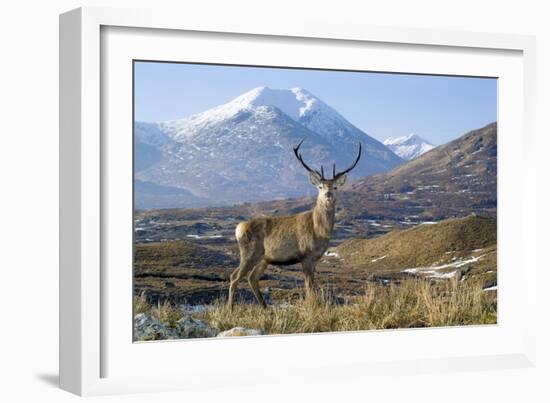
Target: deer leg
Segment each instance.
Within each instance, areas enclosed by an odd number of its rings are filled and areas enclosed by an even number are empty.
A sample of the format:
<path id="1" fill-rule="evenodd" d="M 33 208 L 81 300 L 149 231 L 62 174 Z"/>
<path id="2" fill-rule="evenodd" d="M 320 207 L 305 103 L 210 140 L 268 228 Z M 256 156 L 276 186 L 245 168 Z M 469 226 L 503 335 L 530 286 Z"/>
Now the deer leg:
<path id="1" fill-rule="evenodd" d="M 315 267 L 315 263 L 308 261 L 304 261 L 302 264 L 304 275 L 304 282 L 306 298 L 312 296 L 314 292 L 314 281 Z"/>
<path id="2" fill-rule="evenodd" d="M 231 308 L 233 304 L 234 293 L 238 283 L 246 274 L 252 270 L 258 261 L 258 257 L 251 255 L 241 256 L 241 262 L 238 268 L 231 274 L 227 305 Z"/>
<path id="3" fill-rule="evenodd" d="M 268 264 L 265 259 L 262 259 L 254 268 L 248 275 L 248 281 L 250 286 L 253 291 L 256 298 L 259 303 L 263 308 L 267 308 L 267 305 L 260 291 L 258 282 L 260 278 L 265 270 L 267 268 Z"/>

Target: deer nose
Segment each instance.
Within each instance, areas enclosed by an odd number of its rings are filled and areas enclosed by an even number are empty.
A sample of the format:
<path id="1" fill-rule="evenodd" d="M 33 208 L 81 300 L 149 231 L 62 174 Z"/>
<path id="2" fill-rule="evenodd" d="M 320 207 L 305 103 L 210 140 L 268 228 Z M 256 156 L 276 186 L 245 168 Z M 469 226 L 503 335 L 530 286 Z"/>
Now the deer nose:
<path id="1" fill-rule="evenodd" d="M 329 199 L 333 197 L 333 192 L 329 191 L 327 192 L 326 193 L 326 197 L 329 198 Z"/>

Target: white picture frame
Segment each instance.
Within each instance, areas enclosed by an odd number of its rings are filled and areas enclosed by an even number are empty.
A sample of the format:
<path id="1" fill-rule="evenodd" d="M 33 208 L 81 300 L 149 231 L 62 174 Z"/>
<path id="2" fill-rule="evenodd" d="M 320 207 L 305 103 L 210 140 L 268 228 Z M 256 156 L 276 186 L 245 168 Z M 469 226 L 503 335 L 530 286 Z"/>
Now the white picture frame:
<path id="1" fill-rule="evenodd" d="M 131 303 L 130 298 L 115 309 L 110 296 L 115 283 L 106 270 L 114 248 L 106 240 L 105 229 L 121 215 L 111 214 L 110 194 L 120 187 L 120 178 L 132 171 L 130 164 L 124 172 L 110 172 L 109 153 L 129 143 L 114 144 L 105 134 L 110 130 L 109 115 L 126 115 L 128 94 L 122 87 L 114 92 L 123 95 L 117 105 L 104 96 L 117 86 L 103 77 L 106 57 L 130 57 L 115 40 L 107 42 L 102 33 L 114 27 L 130 36 L 142 29 L 161 34 L 150 41 L 166 41 L 165 45 L 158 46 L 160 54 L 178 40 L 178 33 L 193 33 L 194 38 L 215 34 L 217 40 L 232 35 L 282 45 L 291 40 L 303 46 L 319 40 L 337 52 L 339 47 L 373 44 L 379 47 L 394 46 L 397 54 L 409 46 L 417 52 L 439 51 L 459 61 L 462 51 L 483 57 L 489 55 L 480 70 L 490 72 L 494 63 L 490 55 L 511 54 L 509 62 L 502 61 L 503 74 L 511 79 L 499 91 L 514 95 L 514 101 L 499 104 L 499 204 L 501 193 L 518 186 L 522 189 L 534 188 L 535 160 L 531 158 L 534 148 L 534 39 L 528 36 L 374 27 L 315 22 L 285 23 L 245 20 L 209 20 L 157 11 L 80 8 L 60 16 L 60 384 L 62 388 L 80 395 L 110 394 L 280 382 L 295 382 L 296 377 L 330 381 L 369 375 L 527 367 L 534 364 L 534 320 L 527 316 L 518 317 L 519 308 L 505 308 L 513 295 L 522 295 L 522 308 L 534 307 L 535 295 L 527 286 L 527 279 L 536 275 L 535 242 L 529 242 L 528 234 L 534 234 L 535 210 L 526 190 L 515 193 L 499 210 L 499 242 L 515 242 L 515 248 L 499 248 L 499 284 L 506 284 L 508 291 L 499 289 L 499 326 L 473 329 L 462 328 L 401 331 L 368 332 L 223 340 L 204 340 L 140 344 L 136 349 L 130 339 L 118 341 L 111 335 L 131 328 L 130 318 L 122 315 Z M 430 354 L 409 354 L 405 349 L 384 355 L 342 357 L 366 340 L 379 344 L 394 340 L 421 343 L 423 338 L 442 338 L 468 340 L 486 338 L 488 343 L 477 348 L 447 348 L 442 344 Z M 209 353 L 213 360 L 231 360 L 228 349 L 241 356 L 256 357 L 266 351 L 275 352 L 270 367 L 243 365 L 246 378 L 232 371 L 209 371 L 207 366 L 197 365 Z M 187 350 L 188 363 L 165 367 L 160 375 L 131 372 L 133 360 L 154 360 L 165 355 L 180 354 Z M 500 136 L 513 132 L 521 138 L 519 150 L 523 161 L 521 168 L 507 171 L 506 143 Z M 508 211 L 520 207 L 522 225 L 518 231 L 501 231 L 502 211 Z M 427 73 L 467 74 L 467 67 L 443 63 Z M 315 343 L 332 347 L 341 346 L 341 354 L 327 354 L 319 361 Z M 519 277 L 512 282 L 511 271 L 500 272 L 500 265 L 508 262 L 521 265 Z M 278 362 L 278 348 L 303 352 Z M 107 362 L 129 361 L 128 367 L 120 366 L 114 371 Z M 497 341 L 490 350 L 483 350 L 495 336 Z M 257 51 L 251 58 L 269 57 Z M 113 54 L 104 50 L 108 47 L 120 50 Z M 125 281 L 126 272 L 119 275 L 120 281 Z M 162 40 L 162 32 L 172 34 Z M 395 70 L 400 62 L 396 55 Z M 142 46 L 147 46 L 144 36 Z"/>

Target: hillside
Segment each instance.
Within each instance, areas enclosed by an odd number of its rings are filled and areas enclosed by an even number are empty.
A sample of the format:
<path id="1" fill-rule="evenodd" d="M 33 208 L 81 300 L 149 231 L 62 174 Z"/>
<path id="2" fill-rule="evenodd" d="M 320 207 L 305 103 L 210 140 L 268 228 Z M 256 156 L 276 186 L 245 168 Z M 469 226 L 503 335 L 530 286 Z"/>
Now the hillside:
<path id="1" fill-rule="evenodd" d="M 422 224 L 406 230 L 396 230 L 382 236 L 370 239 L 352 239 L 344 242 L 330 251 L 340 260 L 340 264 L 353 267 L 357 270 L 364 270 L 379 275 L 383 273 L 387 275 L 403 274 L 408 275 L 424 275 L 434 278 L 470 278 L 475 277 L 482 278 L 487 285 L 496 283 L 496 240 L 497 233 L 496 220 L 489 218 L 472 215 L 464 218 L 445 220 L 436 224 Z"/>
<path id="2" fill-rule="evenodd" d="M 445 191 L 463 193 L 493 193 L 496 198 L 497 142 L 497 123 L 492 123 L 482 128 L 471 131 L 455 140 L 431 150 L 418 158 L 393 169 L 387 173 L 369 176 L 355 182 L 352 189 L 359 192 L 369 192 L 373 190 L 386 193 L 393 193 L 408 194 L 425 191 Z"/>
<path id="3" fill-rule="evenodd" d="M 347 192 L 343 192 L 341 207 L 346 210 L 345 216 L 350 219 L 361 217 L 379 219 L 393 218 L 402 221 L 410 221 L 411 225 L 424 221 L 438 221 L 445 218 L 463 216 L 473 213 L 495 217 L 497 205 L 497 124 L 493 123 L 481 128 L 469 132 L 455 140 L 431 150 L 417 158 L 391 170 L 386 173 L 369 176 L 357 180 Z"/>
<path id="4" fill-rule="evenodd" d="M 454 257 L 466 257 L 472 250 L 481 249 L 496 244 L 496 221 L 489 218 L 472 215 L 464 218 L 443 220 L 439 223 L 418 225 L 412 228 L 404 230 L 397 230 L 379 237 L 371 239 L 353 239 L 344 242 L 334 249 L 343 259 L 359 267 L 384 268 L 402 268 L 431 265 L 440 260 Z M 383 255 L 385 259 L 378 259 Z"/>

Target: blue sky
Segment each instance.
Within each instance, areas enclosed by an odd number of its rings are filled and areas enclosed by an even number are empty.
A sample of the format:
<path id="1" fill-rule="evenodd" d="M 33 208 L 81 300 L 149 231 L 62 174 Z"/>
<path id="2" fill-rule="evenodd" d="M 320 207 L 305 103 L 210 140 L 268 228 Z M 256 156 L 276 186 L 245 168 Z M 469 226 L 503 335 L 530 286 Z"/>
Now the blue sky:
<path id="1" fill-rule="evenodd" d="M 445 143 L 469 131 L 496 120 L 497 110 L 497 79 L 378 73 L 307 70 L 249 67 L 201 65 L 174 63 L 135 62 L 135 120 L 153 122 L 185 117 L 227 102 L 241 94 L 259 86 L 274 88 L 303 87 L 334 108 L 352 123 L 373 137 L 381 141 L 388 137 L 416 133 L 436 145 Z"/>

